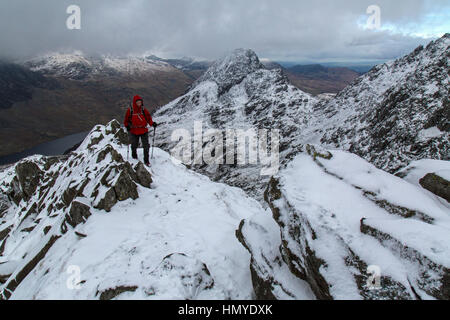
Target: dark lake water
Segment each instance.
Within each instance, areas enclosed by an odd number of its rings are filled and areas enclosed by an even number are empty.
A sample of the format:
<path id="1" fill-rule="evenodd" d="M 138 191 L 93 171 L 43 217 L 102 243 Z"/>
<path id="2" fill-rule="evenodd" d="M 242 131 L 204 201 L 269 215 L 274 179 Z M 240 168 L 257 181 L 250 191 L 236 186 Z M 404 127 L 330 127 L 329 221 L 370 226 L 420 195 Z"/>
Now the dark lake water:
<path id="1" fill-rule="evenodd" d="M 64 152 L 80 142 L 87 136 L 89 132 L 83 132 L 64 137 L 59 139 L 44 143 L 36 146 L 28 150 L 22 152 L 0 157 L 0 165 L 10 164 L 18 161 L 29 156 L 38 154 L 48 156 L 58 155 L 62 155 Z"/>

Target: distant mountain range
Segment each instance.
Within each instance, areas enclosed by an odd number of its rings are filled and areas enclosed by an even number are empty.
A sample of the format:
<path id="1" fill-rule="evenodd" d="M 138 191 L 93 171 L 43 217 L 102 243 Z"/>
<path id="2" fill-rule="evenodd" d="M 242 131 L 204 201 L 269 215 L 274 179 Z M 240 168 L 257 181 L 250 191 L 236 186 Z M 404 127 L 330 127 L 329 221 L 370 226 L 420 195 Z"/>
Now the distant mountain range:
<path id="1" fill-rule="evenodd" d="M 318 64 L 284 66 L 279 63 L 268 60 L 262 60 L 262 63 L 269 69 L 281 69 L 287 76 L 290 82 L 301 90 L 311 94 L 316 95 L 327 93 L 334 94 L 338 93 L 362 74 L 347 67 L 331 67 Z"/>
<path id="2" fill-rule="evenodd" d="M 88 57 L 80 53 L 66 54 L 54 53 L 28 60 L 14 63 L 4 62 L 0 64 L 0 157 L 23 151 L 41 143 L 88 130 L 98 123 L 105 123 L 114 118 L 121 120 L 134 95 L 139 94 L 145 98 L 145 105 L 152 111 L 181 95 L 204 72 L 208 65 L 191 60 L 166 60 L 153 57 L 116 57 L 112 56 Z"/>

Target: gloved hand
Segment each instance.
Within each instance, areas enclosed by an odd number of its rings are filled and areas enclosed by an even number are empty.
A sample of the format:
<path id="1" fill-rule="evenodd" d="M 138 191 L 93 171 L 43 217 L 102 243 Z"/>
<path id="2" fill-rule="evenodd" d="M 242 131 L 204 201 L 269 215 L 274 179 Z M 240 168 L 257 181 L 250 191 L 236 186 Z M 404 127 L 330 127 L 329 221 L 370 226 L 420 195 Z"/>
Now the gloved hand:
<path id="1" fill-rule="evenodd" d="M 129 133 L 131 131 L 131 127 L 129 124 L 126 128 L 126 129 Z"/>
<path id="2" fill-rule="evenodd" d="M 153 127 L 156 128 L 160 125 L 159 124 L 155 122 L 153 122 Z"/>

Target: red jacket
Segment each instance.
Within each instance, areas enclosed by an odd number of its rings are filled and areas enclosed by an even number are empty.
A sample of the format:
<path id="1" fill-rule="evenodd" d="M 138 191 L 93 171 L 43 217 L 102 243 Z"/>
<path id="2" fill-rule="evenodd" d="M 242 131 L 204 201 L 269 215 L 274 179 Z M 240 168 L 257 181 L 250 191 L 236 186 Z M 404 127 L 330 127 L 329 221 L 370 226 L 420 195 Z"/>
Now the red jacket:
<path id="1" fill-rule="evenodd" d="M 136 95 L 133 99 L 133 114 L 131 117 L 131 111 L 128 107 L 125 117 L 124 123 L 125 127 L 130 127 L 130 132 L 135 135 L 142 135 L 148 132 L 147 124 L 153 126 L 154 123 L 150 114 L 148 110 L 144 106 L 140 107 L 137 106 L 136 102 L 140 100 L 143 101 L 143 100 L 140 96 Z"/>

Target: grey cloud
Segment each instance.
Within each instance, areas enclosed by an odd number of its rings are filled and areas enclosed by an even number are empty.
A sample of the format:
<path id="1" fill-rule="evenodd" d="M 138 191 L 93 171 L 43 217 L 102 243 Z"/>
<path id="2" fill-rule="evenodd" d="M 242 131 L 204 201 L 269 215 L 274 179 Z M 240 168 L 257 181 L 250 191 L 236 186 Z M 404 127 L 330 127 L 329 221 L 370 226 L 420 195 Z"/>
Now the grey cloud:
<path id="1" fill-rule="evenodd" d="M 78 50 L 91 54 L 119 54 L 153 52 L 171 56 L 192 56 L 214 59 L 237 47 L 253 48 L 260 56 L 276 59 L 320 59 L 324 60 L 343 59 L 389 59 L 405 53 L 426 40 L 405 35 L 392 34 L 386 31 L 374 32 L 360 29 L 357 24 L 366 14 L 366 8 L 374 3 L 382 8 L 382 22 L 396 25 L 421 24 L 430 13 L 441 12 L 450 12 L 450 6 L 447 0 L 401 0 L 397 1 L 383 0 L 348 0 L 344 1 L 326 0 L 307 1 L 295 0 L 133 0 L 126 1 L 106 0 L 64 0 L 60 1 L 48 0 L 33 1 L 15 0 L 3 0 L 0 4 L 1 56 L 23 57 L 51 51 Z M 65 23 L 67 18 L 66 9 L 71 4 L 80 5 L 82 12 L 82 30 L 66 30 Z"/>

